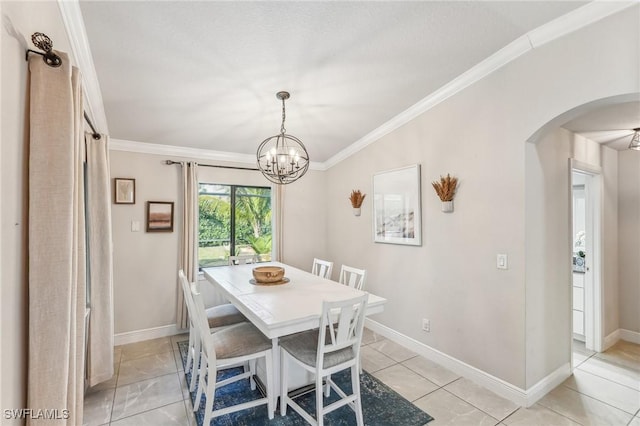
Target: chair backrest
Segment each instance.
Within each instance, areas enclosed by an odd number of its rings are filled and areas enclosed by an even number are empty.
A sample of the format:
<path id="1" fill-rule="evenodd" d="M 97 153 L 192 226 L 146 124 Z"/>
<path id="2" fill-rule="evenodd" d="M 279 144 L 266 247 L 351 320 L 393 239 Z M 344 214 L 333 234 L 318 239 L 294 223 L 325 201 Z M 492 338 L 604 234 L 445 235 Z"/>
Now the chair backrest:
<path id="1" fill-rule="evenodd" d="M 193 316 L 194 315 L 193 308 L 193 299 L 191 294 L 190 285 L 187 278 L 182 269 L 180 269 L 178 273 L 180 282 L 182 289 L 185 302 L 190 322 L 192 327 L 195 326 Z"/>
<path id="2" fill-rule="evenodd" d="M 331 277 L 333 266 L 333 262 L 331 262 L 315 258 L 314 259 L 311 272 L 315 275 L 322 277 L 322 278 L 331 279 Z"/>
<path id="3" fill-rule="evenodd" d="M 202 343 L 201 347 L 210 363 L 215 364 L 215 350 L 209 327 L 202 295 L 199 290 L 197 283 L 190 283 L 190 292 L 192 300 L 192 304 L 194 313 L 193 317 L 194 327 L 197 331 L 198 337 L 201 338 Z"/>
<path id="4" fill-rule="evenodd" d="M 198 325 L 198 319 L 191 288 L 192 284 L 190 284 L 182 269 L 179 271 L 179 277 L 184 296 L 185 302 L 187 309 L 189 321 L 189 332 L 192 337 L 190 335 L 190 341 L 194 342 L 198 351 L 200 351 L 201 346 L 200 342 L 201 338 L 201 334 L 200 327 Z"/>
<path id="5" fill-rule="evenodd" d="M 346 285 L 359 290 L 364 290 L 365 281 L 366 275 L 366 270 L 360 269 L 355 268 L 344 265 L 342 265 L 339 278 L 339 282 Z"/>
<path id="6" fill-rule="evenodd" d="M 316 363 L 317 367 L 322 369 L 325 354 L 340 350 L 348 347 L 352 347 L 354 359 L 358 357 L 363 331 L 366 304 L 368 299 L 368 294 L 366 293 L 361 296 L 342 301 L 331 302 L 323 301 L 322 313 L 319 331 L 318 349 Z"/>
<path id="7" fill-rule="evenodd" d="M 258 259 L 259 258 L 255 255 L 240 255 L 236 256 L 229 256 L 229 265 L 231 266 L 236 265 L 240 265 L 257 263 Z"/>

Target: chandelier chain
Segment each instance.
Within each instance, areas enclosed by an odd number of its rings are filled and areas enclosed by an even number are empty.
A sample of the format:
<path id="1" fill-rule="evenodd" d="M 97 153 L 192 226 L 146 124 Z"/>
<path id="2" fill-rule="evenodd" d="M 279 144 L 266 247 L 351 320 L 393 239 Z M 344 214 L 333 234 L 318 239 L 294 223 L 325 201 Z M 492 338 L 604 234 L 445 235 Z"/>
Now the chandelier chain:
<path id="1" fill-rule="evenodd" d="M 286 128 L 284 126 L 286 116 L 285 107 L 285 100 L 283 97 L 282 102 L 282 117 L 281 130 L 281 134 L 283 134 L 286 132 Z"/>

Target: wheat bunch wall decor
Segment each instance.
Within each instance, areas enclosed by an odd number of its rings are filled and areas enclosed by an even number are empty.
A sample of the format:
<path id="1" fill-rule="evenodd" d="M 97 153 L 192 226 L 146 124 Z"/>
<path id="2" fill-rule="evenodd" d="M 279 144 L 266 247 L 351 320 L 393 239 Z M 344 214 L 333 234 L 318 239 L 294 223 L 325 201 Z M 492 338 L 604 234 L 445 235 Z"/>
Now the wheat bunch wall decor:
<path id="1" fill-rule="evenodd" d="M 447 174 L 446 177 L 440 175 L 440 180 L 432 182 L 432 185 L 436 193 L 442 202 L 442 212 L 453 212 L 453 200 L 457 189 L 458 183 L 458 179 Z"/>
<path id="2" fill-rule="evenodd" d="M 350 193 L 349 199 L 354 210 L 353 209 L 355 217 L 356 216 L 360 216 L 361 212 L 361 206 L 366 196 L 367 195 L 360 192 L 362 191 L 358 190 L 352 190 L 351 195 Z"/>

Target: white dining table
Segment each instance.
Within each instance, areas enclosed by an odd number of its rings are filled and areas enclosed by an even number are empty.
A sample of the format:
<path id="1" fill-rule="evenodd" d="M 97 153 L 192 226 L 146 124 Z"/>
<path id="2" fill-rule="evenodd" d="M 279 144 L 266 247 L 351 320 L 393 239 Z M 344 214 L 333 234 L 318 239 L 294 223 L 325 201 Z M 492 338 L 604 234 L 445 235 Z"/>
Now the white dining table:
<path id="1" fill-rule="evenodd" d="M 364 292 L 328 279 L 322 278 L 311 273 L 279 262 L 213 267 L 203 269 L 204 276 L 221 294 L 241 312 L 266 336 L 272 340 L 274 349 L 273 366 L 276 394 L 279 394 L 279 371 L 280 371 L 278 338 L 295 333 L 314 329 L 319 327 L 323 301 L 336 301 L 347 300 L 364 294 Z M 257 266 L 279 266 L 284 268 L 288 283 L 275 285 L 257 285 L 251 282 L 253 278 L 252 270 Z M 369 315 L 382 312 L 387 299 L 369 293 L 365 314 Z M 300 387 L 308 382 L 308 376 L 290 379 L 290 389 Z"/>

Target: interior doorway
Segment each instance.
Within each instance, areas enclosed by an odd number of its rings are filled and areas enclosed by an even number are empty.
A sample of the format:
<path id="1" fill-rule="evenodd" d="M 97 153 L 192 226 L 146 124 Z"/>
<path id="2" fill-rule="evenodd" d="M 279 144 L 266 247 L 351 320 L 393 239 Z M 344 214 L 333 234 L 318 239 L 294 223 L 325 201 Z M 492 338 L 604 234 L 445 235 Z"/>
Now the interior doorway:
<path id="1" fill-rule="evenodd" d="M 586 257 L 586 206 L 585 187 L 586 175 L 576 171 L 572 171 L 572 233 L 573 237 L 572 258 L 572 318 L 573 322 L 572 326 L 573 340 L 584 342 L 586 347 L 585 313 L 586 309 L 590 307 L 590 303 L 585 303 L 585 279 L 586 267 L 585 263 Z"/>
<path id="2" fill-rule="evenodd" d="M 602 352 L 602 308 L 601 271 L 601 172 L 598 168 L 575 161 L 571 162 L 571 215 L 572 221 L 571 232 L 572 276 L 571 280 L 572 294 L 571 312 L 572 322 L 572 330 L 571 337 L 573 352 L 589 351 Z M 574 354 L 572 364 L 573 368 L 577 367 Z"/>

